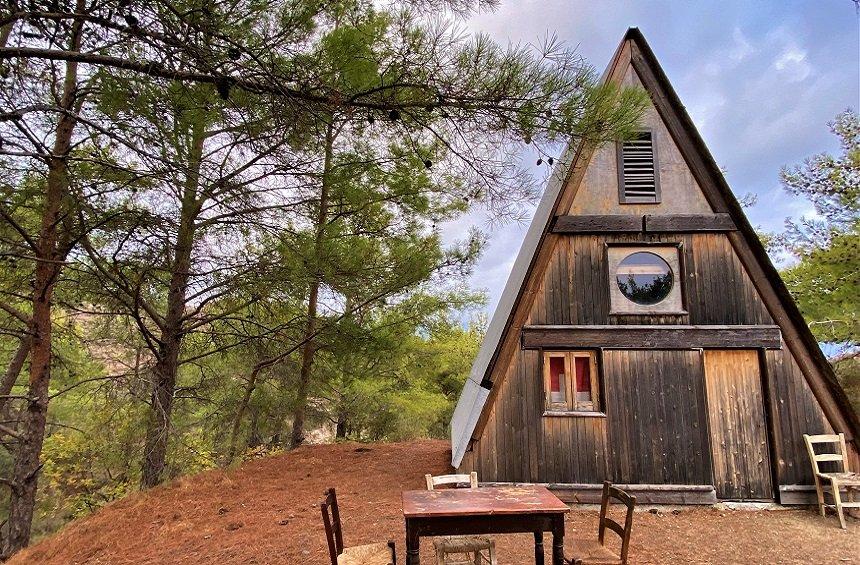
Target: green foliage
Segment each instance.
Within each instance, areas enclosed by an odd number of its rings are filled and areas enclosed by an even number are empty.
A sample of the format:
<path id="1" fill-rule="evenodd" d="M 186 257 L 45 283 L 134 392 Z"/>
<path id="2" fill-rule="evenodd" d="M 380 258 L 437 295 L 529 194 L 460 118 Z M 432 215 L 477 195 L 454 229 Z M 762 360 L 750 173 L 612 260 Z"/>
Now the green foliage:
<path id="1" fill-rule="evenodd" d="M 813 332 L 820 341 L 842 343 L 853 346 L 860 344 L 860 235 L 855 230 L 847 233 L 835 233 L 830 235 L 828 245 L 822 248 L 807 248 L 800 256 L 800 260 L 793 266 L 783 270 L 782 276 L 798 303 Z"/>
<path id="2" fill-rule="evenodd" d="M 438 227 L 480 204 L 503 220 L 519 216 L 541 183 L 519 164 L 517 153 L 524 143 L 546 156 L 569 135 L 596 141 L 627 136 L 634 128 L 648 100 L 642 90 L 598 85 L 596 72 L 577 55 L 553 39 L 541 46 L 500 46 L 483 35 L 469 37 L 444 18 L 425 18 L 423 1 L 391 6 L 363 0 L 241 0 L 227 5 L 184 1 L 124 4 L 119 15 L 136 20 L 140 33 L 119 31 L 114 3 L 93 6 L 78 50 L 84 58 L 97 53 L 137 63 L 150 60 L 149 72 L 87 60 L 68 167 L 60 237 L 71 249 L 55 287 L 54 359 L 36 532 L 45 532 L 127 493 L 138 484 L 147 426 L 153 419 L 153 385 L 171 344 L 180 356 L 168 378 L 173 412 L 169 413 L 166 479 L 230 462 L 237 437 L 242 459 L 281 452 L 294 408 L 308 402 L 311 430 L 320 439 L 388 440 L 445 436 L 453 407 L 482 338 L 480 325 L 461 322 L 484 298 L 463 286 L 486 240 L 477 229 L 456 243 L 444 243 Z M 0 359 L 10 359 L 24 334 L 34 262 L 26 235 L 39 232 L 46 182 L 45 159 L 19 157 L 35 140 L 29 132 L 50 132 L 61 114 L 53 110 L 63 63 L 35 59 L 9 69 L 18 75 L 0 95 L 5 108 L 22 110 L 21 117 L 0 123 L 5 156 L 0 146 L 0 207 L 10 222 L 0 223 L 0 284 L 6 309 L 0 311 Z M 315 358 L 307 400 L 297 393 L 302 351 L 308 349 Z M 172 80 L 156 75 L 172 68 L 208 80 Z M 10 452 L 0 450 L 0 476 L 9 476 Z M 16 426 L 24 401 L 9 406 L 8 421 Z M 457 0 L 441 4 L 465 13 L 475 2 Z M 309 314 L 311 288 L 321 291 L 318 312 Z M 67 30 L 71 21 L 50 21 L 45 29 Z M 25 391 L 26 368 L 12 392 Z M 319 330 L 306 337 L 309 318 Z"/>
<path id="3" fill-rule="evenodd" d="M 857 228 L 856 224 L 860 215 L 860 119 L 856 113 L 850 109 L 838 115 L 829 125 L 831 130 L 839 139 L 842 153 L 838 156 L 822 153 L 807 159 L 803 165 L 783 169 L 781 176 L 782 183 L 788 192 L 808 198 L 813 204 L 817 213 L 821 218 L 820 223 L 808 226 L 821 228 L 824 233 L 810 234 L 805 238 L 799 232 L 793 242 L 797 244 L 816 235 L 825 235 L 830 231 L 844 231 Z"/>
<path id="4" fill-rule="evenodd" d="M 856 412 L 860 414 L 860 358 L 852 357 L 838 362 L 834 364 L 834 369 L 838 379 Z"/>
<path id="5" fill-rule="evenodd" d="M 438 302 L 438 298 L 423 296 L 406 304 L 386 308 L 364 324 L 364 328 L 353 327 L 351 331 L 365 335 L 364 339 L 344 342 L 342 351 L 335 350 L 319 359 L 325 380 L 318 384 L 320 402 L 315 405 L 318 421 L 334 423 L 339 436 L 365 441 L 380 440 L 398 440 L 419 437 L 447 437 L 450 418 L 483 336 L 482 331 L 474 324 L 464 329 L 459 321 L 450 319 L 443 309 L 432 313 L 425 302 Z"/>
<path id="6" fill-rule="evenodd" d="M 860 345 L 860 120 L 855 112 L 849 110 L 839 115 L 830 125 L 832 131 L 839 137 L 842 154 L 838 156 L 823 153 L 808 159 L 803 165 L 782 170 L 782 183 L 789 192 L 806 197 L 813 203 L 818 217 L 789 221 L 787 232 L 779 238 L 779 243 L 797 259 L 796 263 L 783 271 L 783 277 L 817 338 L 821 341 L 841 343 L 850 348 Z"/>

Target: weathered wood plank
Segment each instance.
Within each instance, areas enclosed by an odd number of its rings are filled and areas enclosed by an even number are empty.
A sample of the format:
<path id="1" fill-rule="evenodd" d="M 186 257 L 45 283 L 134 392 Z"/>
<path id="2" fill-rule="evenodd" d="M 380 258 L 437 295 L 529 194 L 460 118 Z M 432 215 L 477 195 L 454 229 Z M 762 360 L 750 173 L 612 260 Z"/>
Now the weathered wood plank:
<path id="1" fill-rule="evenodd" d="M 783 505 L 817 505 L 817 499 L 815 487 L 811 485 L 781 484 L 779 487 L 779 502 Z M 843 500 L 847 500 L 847 490 L 842 489 Z M 563 498 L 559 496 L 563 501 Z"/>
<path id="2" fill-rule="evenodd" d="M 569 215 L 557 216 L 552 224 L 551 231 L 558 234 L 597 234 L 617 232 L 626 233 L 638 233 L 643 231 L 643 220 L 641 216 L 635 215 L 617 215 Z"/>
<path id="3" fill-rule="evenodd" d="M 666 426 L 667 414 L 674 411 L 684 411 L 686 421 L 705 423 L 707 416 L 700 398 L 704 396 L 703 374 L 698 351 L 607 350 L 603 353 L 607 386 L 607 444 L 612 454 L 609 472 L 615 482 L 630 484 L 709 484 L 712 480 L 710 451 L 708 447 L 708 435 L 701 425 L 670 429 Z"/>
<path id="4" fill-rule="evenodd" d="M 704 352 L 705 378 L 707 393 L 715 483 L 718 497 L 725 499 L 770 500 L 773 495 L 771 480 L 770 461 L 759 370 L 758 352 L 751 350 L 710 350 Z"/>
<path id="5" fill-rule="evenodd" d="M 644 232 L 649 233 L 717 232 L 735 231 L 737 229 L 729 214 L 723 213 L 719 214 L 686 214 L 664 215 L 644 215 Z"/>
<path id="6" fill-rule="evenodd" d="M 580 234 L 633 233 L 676 233 L 699 232 L 722 232 L 735 231 L 737 228 L 729 215 L 724 213 L 717 214 L 698 214 L 624 215 L 619 214 L 599 215 L 563 215 L 555 217 L 550 232 L 558 234 Z"/>
<path id="7" fill-rule="evenodd" d="M 718 502 L 713 485 L 652 484 L 615 484 L 613 485 L 637 497 L 637 504 L 652 504 L 709 505 Z M 548 488 L 556 497 L 569 504 L 597 504 L 601 503 L 602 484 L 578 483 L 562 483 L 537 483 Z M 480 487 L 523 487 L 528 486 L 532 483 L 492 482 L 482 482 Z"/>
<path id="8" fill-rule="evenodd" d="M 781 347 L 779 326 L 765 326 L 737 325 L 729 326 L 651 325 L 532 325 L 522 327 L 522 345 L 523 349 L 552 348 L 593 348 L 598 347 L 618 349 L 645 349 L 750 348 L 760 348 L 777 349 Z"/>
<path id="9" fill-rule="evenodd" d="M 786 348 L 780 351 L 765 351 L 765 361 L 773 398 L 774 424 L 778 431 L 776 438 L 780 454 L 778 470 L 780 484 L 812 484 L 811 467 L 802 437 L 804 433 L 809 434 L 833 433 L 831 427 L 808 385 L 790 350 Z"/>
<path id="10" fill-rule="evenodd" d="M 727 234 L 774 318 L 784 329 L 787 345 L 792 351 L 812 391 L 834 428 L 844 433 L 851 443 L 852 459 L 860 463 L 860 438 L 860 416 L 853 411 L 847 396 L 840 387 L 832 369 L 821 352 L 812 334 L 805 325 L 803 317 L 771 262 L 739 205 L 731 196 L 731 191 L 695 128 L 644 39 L 639 37 L 631 49 L 631 63 L 649 92 L 652 100 L 688 163 L 693 174 L 701 186 L 708 200 L 716 212 L 731 212 L 737 220 L 739 230 Z"/>

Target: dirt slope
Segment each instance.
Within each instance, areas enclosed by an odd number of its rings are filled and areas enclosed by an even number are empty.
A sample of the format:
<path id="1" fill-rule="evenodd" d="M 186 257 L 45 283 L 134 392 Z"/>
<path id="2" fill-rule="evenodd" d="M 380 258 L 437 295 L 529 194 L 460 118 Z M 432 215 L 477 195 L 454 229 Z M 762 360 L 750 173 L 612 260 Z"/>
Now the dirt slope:
<path id="1" fill-rule="evenodd" d="M 327 564 L 327 557 L 318 504 L 325 487 L 338 487 L 347 545 L 395 538 L 403 564 L 403 524 L 400 512 L 400 491 L 423 486 L 423 473 L 445 473 L 449 455 L 447 442 L 424 441 L 396 444 L 346 444 L 306 447 L 285 455 L 248 463 L 236 470 L 206 472 L 112 503 L 91 517 L 71 523 L 60 532 L 16 556 L 10 563 L 93 564 L 161 563 L 182 564 Z M 808 511 L 749 512 L 690 509 L 677 514 L 641 512 L 636 514 L 631 562 L 640 563 L 860 563 L 860 525 L 853 519 L 847 532 L 839 530 L 833 517 L 823 519 Z M 530 535 L 498 537 L 499 563 L 505 564 L 534 562 Z M 596 512 L 574 511 L 567 522 L 567 547 L 572 547 L 574 536 L 596 535 Z M 422 542 L 422 563 L 434 563 L 431 544 Z"/>

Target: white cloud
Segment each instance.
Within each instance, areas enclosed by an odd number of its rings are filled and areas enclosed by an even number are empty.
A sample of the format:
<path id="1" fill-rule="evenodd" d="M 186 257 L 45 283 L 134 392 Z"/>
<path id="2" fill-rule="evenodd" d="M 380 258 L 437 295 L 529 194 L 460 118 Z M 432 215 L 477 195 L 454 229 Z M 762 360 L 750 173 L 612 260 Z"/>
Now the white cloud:
<path id="1" fill-rule="evenodd" d="M 812 68 L 807 59 L 807 52 L 794 45 L 790 45 L 786 47 L 775 61 L 773 65 L 776 70 L 781 72 L 784 79 L 793 82 L 799 82 L 805 80 L 812 72 Z"/>
<path id="2" fill-rule="evenodd" d="M 732 33 L 733 45 L 728 51 L 728 57 L 733 61 L 738 62 L 742 61 L 755 52 L 755 50 L 744 34 L 740 27 L 735 26 Z"/>

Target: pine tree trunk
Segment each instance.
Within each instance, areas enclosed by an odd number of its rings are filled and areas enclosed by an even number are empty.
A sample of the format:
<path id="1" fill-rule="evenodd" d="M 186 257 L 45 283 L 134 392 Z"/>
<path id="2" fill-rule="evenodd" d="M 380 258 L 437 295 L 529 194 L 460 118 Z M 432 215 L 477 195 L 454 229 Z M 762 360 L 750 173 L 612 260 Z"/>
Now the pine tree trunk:
<path id="1" fill-rule="evenodd" d="M 305 440 L 305 421 L 309 387 L 313 362 L 316 349 L 314 338 L 317 328 L 318 298 L 321 283 L 320 264 L 326 224 L 328 220 L 329 194 L 329 178 L 332 165 L 334 137 L 334 124 L 332 120 L 327 129 L 325 143 L 325 153 L 321 183 L 320 200 L 316 226 L 314 262 L 317 270 L 312 279 L 309 289 L 305 330 L 303 336 L 304 344 L 302 351 L 299 379 L 294 406 L 291 439 L 291 449 L 301 445 Z"/>
<path id="2" fill-rule="evenodd" d="M 262 444 L 262 440 L 259 431 L 259 410 L 254 408 L 251 412 L 251 424 L 247 444 L 248 448 L 254 448 Z"/>
<path id="3" fill-rule="evenodd" d="M 252 372 L 246 384 L 243 396 L 238 407 L 233 420 L 228 451 L 228 461 L 232 461 L 235 457 L 238 443 L 238 438 L 241 428 L 241 424 L 248 407 L 256 385 L 259 369 L 255 368 Z"/>
<path id="4" fill-rule="evenodd" d="M 14 24 L 10 23 L 0 27 L 0 48 L 6 47 L 9 38 Z M 8 16 L 8 13 L 1 13 L 0 17 Z"/>
<path id="5" fill-rule="evenodd" d="M 345 439 L 348 433 L 346 416 L 342 413 L 339 413 L 336 425 L 336 433 L 335 435 L 336 439 Z"/>
<path id="6" fill-rule="evenodd" d="M 153 371 L 153 386 L 142 468 L 141 488 L 150 488 L 161 482 L 166 464 L 167 449 L 170 437 L 171 417 L 184 330 L 187 290 L 190 275 L 195 235 L 195 226 L 201 207 L 198 197 L 201 161 L 205 138 L 205 120 L 201 117 L 192 125 L 191 153 L 188 174 L 186 178 L 180 214 L 180 220 L 171 268 L 171 278 L 168 289 L 167 309 L 161 329 L 159 352 Z"/>
<path id="7" fill-rule="evenodd" d="M 7 556 L 25 547 L 29 542 L 37 488 L 41 451 L 45 435 L 52 357 L 52 338 L 51 303 L 56 279 L 63 259 L 58 251 L 60 209 L 68 187 L 68 177 L 64 158 L 51 160 L 46 188 L 45 206 L 38 244 L 39 248 L 35 271 L 32 304 L 30 368 L 27 404 L 21 415 L 21 436 L 18 441 L 12 477 L 7 539 L 3 554 Z M 60 143 L 61 137 L 70 141 L 73 124 L 63 124 L 58 130 L 56 149 L 68 148 L 68 143 Z"/>
<path id="8" fill-rule="evenodd" d="M 67 252 L 65 243 L 66 235 L 60 233 L 63 225 L 63 205 L 69 189 L 68 160 L 76 120 L 73 113 L 77 96 L 77 63 L 69 61 L 66 65 L 60 106 L 69 112 L 59 114 L 52 153 L 49 159 L 39 236 L 36 245 L 36 260 L 32 301 L 30 364 L 28 394 L 29 400 L 21 415 L 20 437 L 16 446 L 11 482 L 8 528 L 2 554 L 6 558 L 29 544 L 37 491 L 41 452 L 45 436 L 52 362 L 52 301 L 54 288 Z M 79 50 L 83 22 L 79 20 L 73 26 L 70 41 L 71 50 Z M 84 8 L 83 0 L 78 0 L 76 11 L 81 13 Z"/>
<path id="9" fill-rule="evenodd" d="M 150 416 L 147 429 L 141 480 L 141 488 L 149 488 L 156 485 L 161 481 L 166 462 L 166 456 L 170 433 L 170 424 L 183 335 L 182 329 L 186 305 L 186 295 L 191 265 L 191 257 L 193 245 L 193 235 L 194 214 L 190 211 L 186 214 L 183 204 L 183 219 L 178 236 L 172 269 L 173 269 L 168 294 L 167 314 L 160 338 L 161 342 L 157 361 L 153 369 L 153 390 L 151 396 Z"/>
<path id="10" fill-rule="evenodd" d="M 156 485 L 161 481 L 166 462 L 166 456 L 170 433 L 170 425 L 176 379 L 181 338 L 175 328 L 170 331 L 164 330 L 161 337 L 163 344 L 160 349 L 159 356 L 153 371 L 153 390 L 151 396 L 150 415 L 147 428 L 141 479 L 141 488 L 149 488 Z"/>
<path id="11" fill-rule="evenodd" d="M 6 396 L 10 394 L 22 370 L 30 351 L 31 345 L 31 340 L 29 335 L 20 339 L 19 345 L 0 383 L 0 414 L 3 413 L 7 400 Z"/>
<path id="12" fill-rule="evenodd" d="M 304 427 L 310 380 L 315 345 L 312 337 L 316 330 L 316 322 L 319 282 L 316 278 L 311 286 L 309 295 L 306 324 L 304 337 L 307 341 L 302 349 L 302 358 L 298 386 L 296 392 L 290 446 L 294 448 L 304 443 L 305 439 Z"/>

